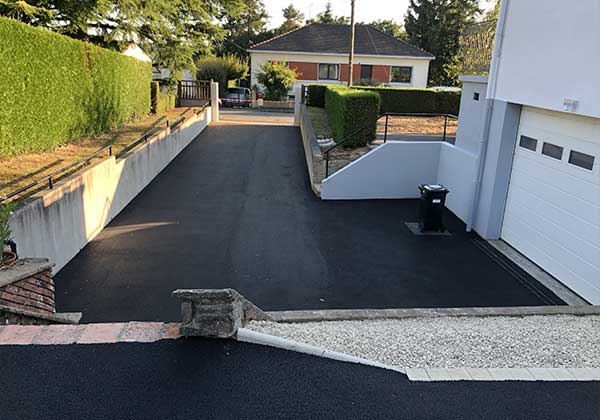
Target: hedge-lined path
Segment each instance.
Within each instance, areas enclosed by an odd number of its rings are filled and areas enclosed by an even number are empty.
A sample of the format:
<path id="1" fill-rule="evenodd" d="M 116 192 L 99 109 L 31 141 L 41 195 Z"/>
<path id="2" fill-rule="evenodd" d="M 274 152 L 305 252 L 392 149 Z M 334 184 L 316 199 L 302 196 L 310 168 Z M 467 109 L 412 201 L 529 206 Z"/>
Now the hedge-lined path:
<path id="1" fill-rule="evenodd" d="M 518 306 L 543 305 L 544 301 L 483 252 L 464 231 L 464 225 L 450 213 L 446 214 L 451 237 L 415 237 L 403 223 L 417 219 L 418 202 L 413 200 L 349 201 L 320 201 L 310 190 L 300 133 L 298 127 L 226 123 L 210 126 L 185 150 L 117 217 L 55 277 L 57 311 L 83 311 L 83 322 L 150 321 L 178 321 L 180 317 L 179 303 L 169 295 L 176 288 L 234 288 L 265 310 L 424 307 Z"/>

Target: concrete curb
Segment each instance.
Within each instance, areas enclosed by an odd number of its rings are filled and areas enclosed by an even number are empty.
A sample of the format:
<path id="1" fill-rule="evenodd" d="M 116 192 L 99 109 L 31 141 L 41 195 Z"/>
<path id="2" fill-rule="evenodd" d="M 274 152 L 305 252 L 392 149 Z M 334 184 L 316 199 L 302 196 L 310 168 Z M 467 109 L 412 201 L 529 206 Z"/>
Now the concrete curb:
<path id="1" fill-rule="evenodd" d="M 577 316 L 594 315 L 600 315 L 600 306 L 585 305 L 587 306 L 550 306 L 528 307 L 493 307 L 471 308 L 425 308 L 403 309 L 361 309 L 339 310 L 315 310 L 293 311 L 275 311 L 266 313 L 276 322 L 291 323 L 356 320 L 394 319 L 415 318 L 454 317 L 498 317 L 502 316 L 517 317 L 543 315 L 573 315 Z"/>
<path id="2" fill-rule="evenodd" d="M 328 350 L 315 346 L 271 335 L 258 332 L 244 328 L 239 328 L 237 334 L 237 341 L 268 346 L 301 353 L 330 359 L 345 362 L 365 365 L 395 371 L 401 373 L 405 373 L 402 369 L 386 365 L 379 362 L 369 360 L 342 353 Z"/>

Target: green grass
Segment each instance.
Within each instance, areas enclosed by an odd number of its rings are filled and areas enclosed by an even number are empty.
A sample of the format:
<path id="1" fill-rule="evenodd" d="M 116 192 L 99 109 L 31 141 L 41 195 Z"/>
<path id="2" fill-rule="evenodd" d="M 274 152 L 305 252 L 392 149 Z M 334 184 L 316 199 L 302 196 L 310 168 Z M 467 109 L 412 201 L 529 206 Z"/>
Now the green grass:
<path id="1" fill-rule="evenodd" d="M 324 108 L 314 107 L 308 107 L 309 116 L 310 116 L 313 128 L 316 134 L 317 138 L 333 138 L 333 132 L 329 123 L 327 112 Z"/>

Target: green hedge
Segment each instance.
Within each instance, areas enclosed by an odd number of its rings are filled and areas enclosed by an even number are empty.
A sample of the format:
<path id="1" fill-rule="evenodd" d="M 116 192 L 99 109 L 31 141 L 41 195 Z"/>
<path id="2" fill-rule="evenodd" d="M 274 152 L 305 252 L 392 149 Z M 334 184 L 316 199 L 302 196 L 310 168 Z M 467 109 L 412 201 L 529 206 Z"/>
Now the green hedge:
<path id="1" fill-rule="evenodd" d="M 146 115 L 150 109 L 150 94 L 149 87 L 152 76 L 151 64 L 57 34 L 46 30 L 33 27 L 8 18 L 0 18 L 0 68 L 4 69 L 0 82 L 0 156 L 49 150 L 79 137 L 96 134 L 119 126 L 136 116 Z"/>
<path id="2" fill-rule="evenodd" d="M 357 130 L 366 125 L 367 127 L 362 130 L 345 143 L 344 146 L 352 148 L 364 146 L 375 138 L 377 118 L 380 105 L 380 99 L 378 93 L 338 86 L 337 86 L 335 87 L 327 87 L 325 95 L 325 106 L 334 135 L 335 141 L 340 141 Z"/>
<path id="3" fill-rule="evenodd" d="M 325 107 L 325 98 L 326 86 L 322 85 L 307 85 L 307 106 L 311 106 L 323 108 Z"/>
<path id="4" fill-rule="evenodd" d="M 401 113 L 433 113 L 458 115 L 460 106 L 460 92 L 437 91 L 429 89 L 385 88 L 387 87 L 360 87 L 361 90 L 366 90 L 379 93 L 381 100 L 381 104 L 380 113 L 392 112 Z"/>
<path id="5" fill-rule="evenodd" d="M 176 94 L 167 92 L 163 92 L 160 85 L 158 81 L 153 81 L 151 84 L 151 112 L 158 114 L 163 113 L 176 107 Z"/>

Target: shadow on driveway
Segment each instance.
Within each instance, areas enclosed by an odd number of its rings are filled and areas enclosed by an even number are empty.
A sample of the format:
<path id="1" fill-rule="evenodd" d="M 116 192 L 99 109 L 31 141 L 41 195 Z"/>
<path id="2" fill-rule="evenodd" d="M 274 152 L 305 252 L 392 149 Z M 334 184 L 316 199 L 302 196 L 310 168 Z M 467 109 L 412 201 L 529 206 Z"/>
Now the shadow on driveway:
<path id="1" fill-rule="evenodd" d="M 223 124 L 210 126 L 185 150 L 93 241 L 84 248 L 56 277 L 58 311 L 84 311 L 84 322 L 143 320 L 176 321 L 180 319 L 178 303 L 169 294 L 176 288 L 234 288 L 265 310 L 348 308 L 454 307 L 540 305 L 550 302 L 480 249 L 458 219 L 448 212 L 446 220 L 452 237 L 425 237 L 412 235 L 403 223 L 416 220 L 418 202 L 414 200 L 345 201 L 333 202 L 321 201 L 313 195 L 308 183 L 299 129 L 295 127 Z"/>

